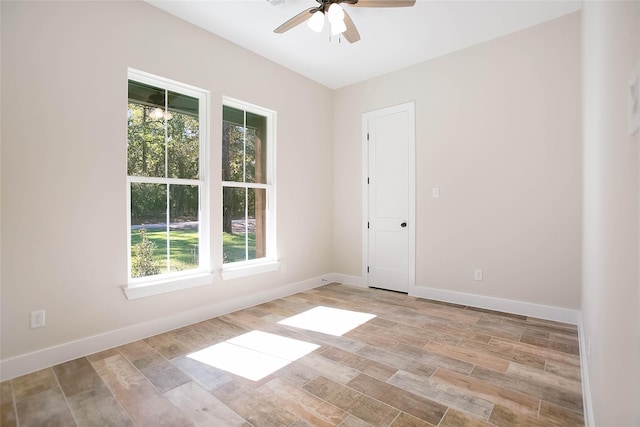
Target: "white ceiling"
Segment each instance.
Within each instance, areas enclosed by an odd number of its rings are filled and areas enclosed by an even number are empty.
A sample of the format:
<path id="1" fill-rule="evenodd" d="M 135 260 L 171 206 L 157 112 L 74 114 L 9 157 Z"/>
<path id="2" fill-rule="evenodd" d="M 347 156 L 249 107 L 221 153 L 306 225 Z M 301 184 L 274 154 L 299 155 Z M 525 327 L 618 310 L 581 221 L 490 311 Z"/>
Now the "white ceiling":
<path id="1" fill-rule="evenodd" d="M 361 40 L 353 44 L 329 36 L 327 25 L 322 33 L 315 33 L 302 24 L 283 34 L 274 34 L 273 30 L 288 19 L 308 8 L 317 6 L 316 0 L 285 0 L 275 5 L 266 0 L 217 0 L 201 1 L 179 0 L 147 0 L 148 3 L 310 78 L 330 88 L 335 89 L 474 45 L 579 10 L 582 4 L 582 0 L 567 0 L 536 1 L 513 0 L 492 1 L 480 0 L 465 1 L 417 0 L 415 6 L 407 8 L 369 8 L 344 6 L 359 30 Z"/>

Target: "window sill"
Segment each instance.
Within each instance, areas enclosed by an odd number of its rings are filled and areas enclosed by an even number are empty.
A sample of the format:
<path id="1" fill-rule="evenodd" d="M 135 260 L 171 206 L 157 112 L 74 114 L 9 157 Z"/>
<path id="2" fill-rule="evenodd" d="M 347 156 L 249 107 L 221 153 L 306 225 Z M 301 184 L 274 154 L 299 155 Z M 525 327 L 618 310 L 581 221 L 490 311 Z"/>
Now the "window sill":
<path id="1" fill-rule="evenodd" d="M 136 285 L 127 285 L 122 288 L 126 296 L 129 300 L 147 297 L 194 287 L 209 285 L 213 283 L 213 274 L 209 273 L 202 273 L 184 277 L 174 278 L 166 278 L 154 281 L 147 282 Z"/>
<path id="2" fill-rule="evenodd" d="M 232 266 L 223 266 L 221 273 L 222 279 L 225 280 L 246 277 L 280 270 L 281 263 L 277 261 L 266 261 L 264 262 L 250 264 L 244 263 L 242 265 Z"/>

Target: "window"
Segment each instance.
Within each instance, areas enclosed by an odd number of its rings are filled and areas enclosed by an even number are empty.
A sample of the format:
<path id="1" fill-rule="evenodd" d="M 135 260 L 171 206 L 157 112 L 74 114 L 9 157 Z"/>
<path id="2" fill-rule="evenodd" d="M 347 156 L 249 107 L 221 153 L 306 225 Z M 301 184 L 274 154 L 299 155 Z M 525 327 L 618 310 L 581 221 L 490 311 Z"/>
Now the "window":
<path id="1" fill-rule="evenodd" d="M 156 281 L 164 281 L 188 277 L 210 272 L 208 227 L 208 188 L 209 174 L 206 158 L 208 139 L 207 119 L 208 93 L 202 90 L 141 72 L 130 70 L 128 84 L 128 123 L 127 176 L 129 256 L 129 288 Z"/>
<path id="2" fill-rule="evenodd" d="M 223 262 L 223 277 L 227 278 L 224 273 L 236 267 L 246 267 L 275 261 L 275 197 L 274 178 L 275 112 L 234 100 L 225 97 L 223 109 L 222 148 L 222 158 Z"/>

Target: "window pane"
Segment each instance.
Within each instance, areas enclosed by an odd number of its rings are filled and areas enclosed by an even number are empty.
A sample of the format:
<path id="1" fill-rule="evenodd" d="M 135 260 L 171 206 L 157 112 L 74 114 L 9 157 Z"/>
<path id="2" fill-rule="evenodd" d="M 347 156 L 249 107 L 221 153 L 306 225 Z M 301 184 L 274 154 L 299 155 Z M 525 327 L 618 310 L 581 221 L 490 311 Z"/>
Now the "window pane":
<path id="1" fill-rule="evenodd" d="M 141 277 L 163 273 L 167 271 L 167 237 L 166 206 L 167 186 L 163 184 L 131 183 L 131 270 L 132 277 Z"/>
<path id="2" fill-rule="evenodd" d="M 266 257 L 266 217 L 265 213 L 266 201 L 266 190 L 249 188 L 250 189 L 224 187 L 223 192 L 223 219 L 224 223 L 223 230 L 223 257 L 225 263 L 243 261 Z"/>
<path id="3" fill-rule="evenodd" d="M 165 177 L 165 131 L 164 116 L 165 90 L 129 81 L 128 126 L 128 176 L 142 176 Z"/>
<path id="4" fill-rule="evenodd" d="M 199 175 L 199 134 L 198 99 L 173 92 L 168 92 L 168 99 L 167 130 L 168 144 L 167 148 L 168 154 L 168 176 L 172 178 L 189 179 L 198 179 Z"/>
<path id="5" fill-rule="evenodd" d="M 245 188 L 235 188 L 225 187 L 223 190 L 223 262 L 226 263 L 242 261 L 248 260 L 247 247 L 247 239 L 250 238 L 248 231 L 248 223 L 245 218 L 246 214 L 245 210 L 247 194 Z"/>
<path id="6" fill-rule="evenodd" d="M 266 131 L 267 119 L 263 116 L 230 107 L 223 106 L 223 126 L 222 169 L 224 181 L 259 183 L 266 183 Z"/>
<path id="7" fill-rule="evenodd" d="M 170 185 L 170 228 L 170 271 L 180 271 L 198 268 L 199 264 L 199 256 L 198 252 L 199 244 L 199 220 L 198 216 L 199 208 L 199 191 L 198 186 L 184 185 Z"/>
<path id="8" fill-rule="evenodd" d="M 266 117 L 247 112 L 246 117 L 248 127 L 246 133 L 245 162 L 245 182 L 258 183 L 266 183 Z"/>
<path id="9" fill-rule="evenodd" d="M 253 223 L 254 242 L 255 258 L 262 258 L 266 256 L 266 207 L 267 193 L 265 189 L 248 189 L 249 202 L 248 219 L 249 224 Z"/>
<path id="10" fill-rule="evenodd" d="M 244 148 L 244 128 L 238 125 L 228 122 L 223 122 L 222 149 L 222 177 L 223 181 L 243 182 L 244 178 L 243 162 L 244 156 L 243 152 Z"/>

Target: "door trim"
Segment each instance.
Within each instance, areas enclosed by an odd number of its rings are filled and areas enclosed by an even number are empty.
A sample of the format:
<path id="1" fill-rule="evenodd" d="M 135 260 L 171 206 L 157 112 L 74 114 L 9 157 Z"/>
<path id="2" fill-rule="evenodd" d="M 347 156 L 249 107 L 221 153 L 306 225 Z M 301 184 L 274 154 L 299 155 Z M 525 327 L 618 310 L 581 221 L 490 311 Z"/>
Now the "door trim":
<path id="1" fill-rule="evenodd" d="M 369 287 L 369 281 L 367 269 L 368 265 L 368 229 L 367 225 L 369 204 L 369 197 L 367 189 L 369 172 L 368 157 L 369 152 L 367 140 L 368 120 L 380 116 L 401 112 L 407 112 L 409 126 L 408 133 L 409 139 L 408 154 L 409 158 L 408 165 L 409 186 L 408 191 L 408 222 L 411 226 L 408 231 L 409 248 L 408 261 L 408 288 L 410 296 L 414 291 L 415 285 L 415 253 L 416 231 L 416 170 L 415 161 L 416 157 L 415 136 L 415 100 L 406 103 L 368 112 L 362 113 L 362 238 L 362 270 L 363 286 Z"/>

